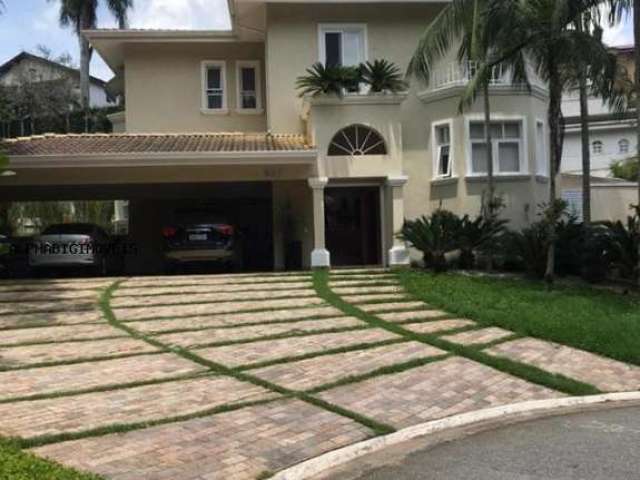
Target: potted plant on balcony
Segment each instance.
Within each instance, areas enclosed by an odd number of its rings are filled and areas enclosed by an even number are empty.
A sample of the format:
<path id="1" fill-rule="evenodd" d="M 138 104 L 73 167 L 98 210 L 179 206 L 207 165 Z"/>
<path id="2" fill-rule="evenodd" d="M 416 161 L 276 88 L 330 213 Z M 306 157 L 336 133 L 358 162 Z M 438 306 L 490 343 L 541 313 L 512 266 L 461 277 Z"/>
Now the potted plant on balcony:
<path id="1" fill-rule="evenodd" d="M 296 87 L 300 91 L 299 95 L 302 96 L 336 95 L 342 97 L 347 92 L 359 91 L 360 73 L 359 68 L 353 67 L 331 66 L 326 66 L 318 62 L 306 70 L 306 74 L 297 78 Z"/>
<path id="2" fill-rule="evenodd" d="M 404 79 L 399 67 L 392 62 L 384 59 L 378 59 L 371 62 L 366 62 L 360 65 L 359 69 L 361 77 L 361 82 L 366 84 L 369 88 L 369 92 L 374 93 L 398 93 L 406 90 L 408 86 Z"/>

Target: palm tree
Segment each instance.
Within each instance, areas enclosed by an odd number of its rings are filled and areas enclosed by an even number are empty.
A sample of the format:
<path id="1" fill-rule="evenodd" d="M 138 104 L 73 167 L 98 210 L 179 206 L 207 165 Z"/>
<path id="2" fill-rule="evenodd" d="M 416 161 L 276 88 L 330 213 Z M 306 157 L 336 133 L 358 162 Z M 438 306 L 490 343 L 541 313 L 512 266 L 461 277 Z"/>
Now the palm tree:
<path id="1" fill-rule="evenodd" d="M 81 31 L 96 28 L 97 24 L 97 9 L 99 5 L 99 0 L 47 0 L 60 2 L 60 24 L 64 27 L 72 26 L 78 38 L 80 51 L 80 79 L 81 105 L 85 113 L 85 131 L 88 131 L 88 124 L 90 101 L 90 64 L 93 53 L 93 49 L 86 38 L 82 35 Z M 118 22 L 119 28 L 124 29 L 127 25 L 127 14 L 129 9 L 133 7 L 133 0 L 106 0 L 106 5 Z"/>
<path id="2" fill-rule="evenodd" d="M 612 56 L 599 37 L 575 27 L 583 15 L 602 4 L 603 0 L 500 0 L 492 2 L 490 10 L 492 19 L 501 21 L 497 42 L 505 58 L 518 54 L 523 55 L 530 59 L 538 75 L 548 84 L 549 92 L 548 121 L 550 132 L 550 169 L 549 202 L 547 214 L 548 228 L 548 246 L 545 279 L 550 285 L 555 279 L 555 218 L 562 209 L 558 207 L 556 184 L 556 178 L 559 172 L 564 140 L 564 123 L 561 108 L 563 92 L 575 82 L 575 66 L 577 61 L 587 67 L 583 70 L 585 80 L 596 79 L 605 73 L 610 74 Z M 498 58 L 493 63 L 503 60 Z"/>
<path id="3" fill-rule="evenodd" d="M 456 42 L 460 42 L 458 53 L 458 59 L 461 63 L 469 65 L 478 65 L 486 63 L 490 50 L 489 39 L 489 25 L 485 17 L 490 0 L 454 0 L 446 6 L 424 32 L 410 62 L 407 74 L 416 77 L 428 86 L 431 80 L 431 76 L 436 63 L 444 58 L 451 50 Z M 491 70 L 488 70 L 483 78 L 474 84 L 473 97 L 481 90 L 484 100 L 485 139 L 487 147 L 487 158 L 488 196 L 490 205 L 494 198 L 493 157 L 490 122 L 491 118 L 491 109 L 489 93 L 489 88 L 491 81 Z M 464 98 L 460 104 L 461 112 L 466 105 Z"/>

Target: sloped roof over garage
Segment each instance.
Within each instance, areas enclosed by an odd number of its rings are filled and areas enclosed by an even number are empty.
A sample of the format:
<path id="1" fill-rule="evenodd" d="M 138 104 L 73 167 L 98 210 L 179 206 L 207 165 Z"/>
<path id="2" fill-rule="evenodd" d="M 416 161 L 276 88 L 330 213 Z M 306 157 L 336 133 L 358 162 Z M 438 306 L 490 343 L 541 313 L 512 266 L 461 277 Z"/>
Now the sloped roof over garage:
<path id="1" fill-rule="evenodd" d="M 251 154 L 285 152 L 312 152 L 315 148 L 308 144 L 304 135 L 290 134 L 247 133 L 182 133 L 178 134 L 72 134 L 64 135 L 50 134 L 6 140 L 2 144 L 2 148 L 6 154 L 12 157 L 29 156 L 73 156 L 147 154 L 199 154 L 236 153 Z"/>

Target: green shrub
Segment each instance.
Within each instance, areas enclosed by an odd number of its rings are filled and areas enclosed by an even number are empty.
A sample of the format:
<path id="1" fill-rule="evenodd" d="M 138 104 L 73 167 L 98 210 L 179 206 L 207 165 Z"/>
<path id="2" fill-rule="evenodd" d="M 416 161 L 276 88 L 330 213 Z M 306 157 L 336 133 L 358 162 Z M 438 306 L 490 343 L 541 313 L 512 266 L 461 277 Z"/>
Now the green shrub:
<path id="1" fill-rule="evenodd" d="M 375 93 L 388 92 L 395 93 L 407 90 L 407 85 L 399 67 L 393 63 L 383 59 L 364 63 L 360 65 L 359 69 L 362 82 L 370 86 L 370 90 Z"/>
<path id="2" fill-rule="evenodd" d="M 297 77 L 296 87 L 299 91 L 299 96 L 303 96 L 307 95 L 316 96 L 323 94 L 342 96 L 345 91 L 353 91 L 358 89 L 360 78 L 360 72 L 358 68 L 354 67 L 325 67 L 322 63 L 318 62 L 306 70 L 306 75 Z"/>
<path id="3" fill-rule="evenodd" d="M 605 229 L 603 233 L 607 248 L 606 255 L 609 261 L 618 271 L 621 277 L 632 281 L 637 282 L 640 273 L 638 269 L 640 241 L 640 206 L 633 206 L 634 215 L 627 217 L 626 224 L 620 221 L 614 222 L 601 222 Z"/>

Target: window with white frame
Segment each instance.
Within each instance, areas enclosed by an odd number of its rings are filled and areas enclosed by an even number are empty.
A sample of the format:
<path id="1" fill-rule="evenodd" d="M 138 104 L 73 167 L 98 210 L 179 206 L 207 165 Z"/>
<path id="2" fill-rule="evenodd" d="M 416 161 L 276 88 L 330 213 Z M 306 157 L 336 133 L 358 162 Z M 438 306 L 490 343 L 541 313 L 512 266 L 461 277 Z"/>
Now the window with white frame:
<path id="1" fill-rule="evenodd" d="M 602 154 L 603 150 L 603 142 L 598 140 L 592 143 L 592 152 L 597 155 L 598 155 Z"/>
<path id="2" fill-rule="evenodd" d="M 236 63 L 237 93 L 237 108 L 242 111 L 257 111 L 262 108 L 261 101 L 260 61 L 241 61 Z"/>
<path id="3" fill-rule="evenodd" d="M 492 149 L 494 162 L 493 171 L 498 174 L 524 173 L 523 123 L 519 120 L 491 122 Z M 475 175 L 482 175 L 488 173 L 488 151 L 485 139 L 485 132 L 484 123 L 480 121 L 474 121 L 469 124 L 471 147 L 471 173 Z"/>
<path id="4" fill-rule="evenodd" d="M 625 139 L 621 139 L 618 143 L 619 154 L 628 154 L 629 152 L 630 143 L 629 140 Z"/>
<path id="5" fill-rule="evenodd" d="M 203 103 L 202 108 L 208 111 L 223 111 L 227 109 L 226 90 L 226 63 L 223 61 L 204 61 L 202 65 Z"/>
<path id="6" fill-rule="evenodd" d="M 326 66 L 356 66 L 365 61 L 366 61 L 367 37 L 366 25 L 362 24 L 319 24 L 319 60 Z"/>
<path id="7" fill-rule="evenodd" d="M 452 156 L 451 127 L 450 123 L 436 124 L 433 129 L 434 141 L 434 165 L 435 177 L 440 178 L 452 177 Z"/>
<path id="8" fill-rule="evenodd" d="M 542 121 L 538 120 L 536 123 L 536 162 L 537 166 L 536 171 L 538 175 L 543 176 L 548 176 L 548 162 L 547 145 L 544 124 Z"/>

